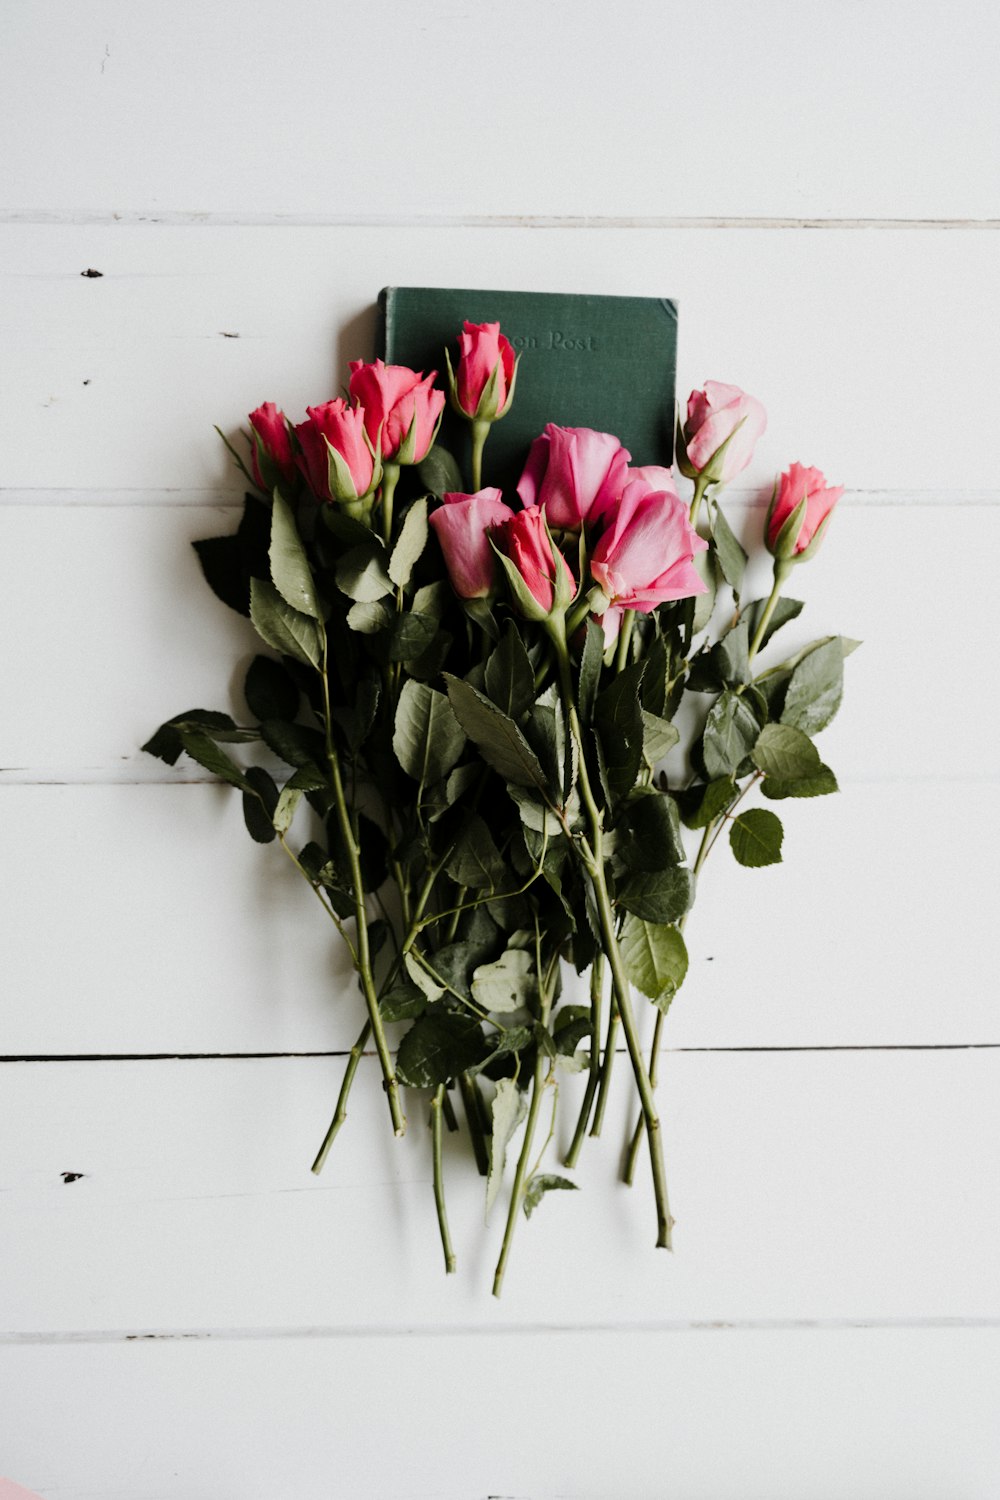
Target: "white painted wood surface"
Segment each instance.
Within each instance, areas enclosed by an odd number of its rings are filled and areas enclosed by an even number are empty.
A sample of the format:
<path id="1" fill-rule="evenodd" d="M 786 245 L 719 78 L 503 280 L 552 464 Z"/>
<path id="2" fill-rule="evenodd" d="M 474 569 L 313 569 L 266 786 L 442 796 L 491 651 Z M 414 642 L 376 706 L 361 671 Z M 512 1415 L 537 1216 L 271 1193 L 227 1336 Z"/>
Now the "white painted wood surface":
<path id="1" fill-rule="evenodd" d="M 1000 1045 L 993 994 L 998 779 L 993 606 L 1000 506 L 992 430 L 1000 371 L 996 253 L 1000 208 L 995 14 L 892 3 L 625 5 L 455 5 L 260 5 L 7 3 L 0 18 L 4 112 L 0 193 L 0 601 L 0 846 L 3 850 L 0 1183 L 0 1470 L 51 1500 L 305 1500 L 475 1496 L 991 1500 L 1000 1486 L 997 1109 Z M 294 412 L 337 391 L 349 356 L 368 351 L 378 287 L 409 282 L 676 295 L 681 304 L 680 392 L 710 376 L 737 381 L 766 400 L 771 426 L 729 507 L 748 537 L 773 474 L 795 457 L 849 486 L 824 553 L 796 582 L 808 604 L 797 640 L 837 628 L 866 642 L 849 663 L 845 710 L 821 742 L 845 789 L 839 799 L 789 807 L 785 866 L 750 873 L 713 854 L 691 925 L 692 975 L 671 1013 L 662 1100 L 678 1249 L 653 1252 L 645 1181 L 631 1193 L 615 1182 L 624 1103 L 581 1162 L 582 1193 L 559 1195 L 520 1227 L 504 1302 L 485 1295 L 499 1224 L 481 1233 L 481 1186 L 448 1140 L 459 1277 L 441 1276 L 419 1102 L 406 1141 L 390 1140 L 370 1059 L 324 1177 L 308 1174 L 360 1016 L 354 987 L 277 853 L 250 845 L 233 794 L 137 753 L 159 719 L 190 705 L 242 708 L 239 685 L 254 639 L 202 586 L 189 541 L 230 527 L 241 489 L 214 435 L 270 396 Z"/>

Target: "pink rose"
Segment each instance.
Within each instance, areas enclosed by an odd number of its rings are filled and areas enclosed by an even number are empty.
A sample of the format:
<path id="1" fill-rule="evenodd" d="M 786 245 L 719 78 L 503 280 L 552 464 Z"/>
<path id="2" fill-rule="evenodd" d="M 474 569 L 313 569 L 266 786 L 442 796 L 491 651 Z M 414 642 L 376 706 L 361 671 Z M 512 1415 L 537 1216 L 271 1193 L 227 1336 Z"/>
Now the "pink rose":
<path id="1" fill-rule="evenodd" d="M 761 403 L 735 386 L 708 380 L 703 390 L 694 391 L 689 396 L 684 434 L 687 462 L 694 471 L 712 482 L 727 484 L 750 463 L 755 444 L 766 428 L 766 413 Z"/>
<path id="2" fill-rule="evenodd" d="M 452 383 L 453 402 L 466 418 L 493 421 L 505 415 L 513 395 L 516 361 L 514 350 L 506 337 L 501 334 L 499 322 L 478 325 L 465 321 L 464 330 L 458 337 L 460 355 L 457 372 Z M 495 383 L 492 390 L 486 391 L 495 373 Z"/>
<path id="3" fill-rule="evenodd" d="M 320 500 L 349 502 L 372 491 L 379 477 L 374 456 L 365 437 L 365 414 L 362 408 L 349 406 L 345 400 L 339 398 L 316 407 L 307 408 L 307 420 L 294 428 L 300 448 L 299 465 L 311 490 Z"/>
<path id="4" fill-rule="evenodd" d="M 364 409 L 366 430 L 373 445 L 381 444 L 381 455 L 385 460 L 401 464 L 416 464 L 423 460 L 433 443 L 444 404 L 444 394 L 432 388 L 437 372 L 426 376 L 405 367 L 388 365 L 378 359 L 371 363 L 351 361 L 350 394 Z"/>
<path id="5" fill-rule="evenodd" d="M 598 519 L 604 509 L 615 501 L 626 481 L 630 455 L 613 435 L 584 428 L 565 428 L 549 422 L 541 436 L 533 441 L 525 468 L 517 487 L 519 496 L 526 507 L 542 506 L 552 529 L 579 530 L 582 526 Z"/>
<path id="6" fill-rule="evenodd" d="M 448 493 L 443 496 L 443 504 L 428 518 L 437 536 L 454 591 L 462 599 L 486 598 L 494 591 L 497 559 L 490 540 L 490 529 L 513 518 L 514 512 L 502 501 L 500 489 L 485 488 L 473 494 Z"/>
<path id="7" fill-rule="evenodd" d="M 616 508 L 607 515 L 605 528 L 593 549 L 589 565 L 594 578 L 611 602 L 604 628 L 616 634 L 620 612 L 626 609 L 647 613 L 665 601 L 685 598 L 706 592 L 706 587 L 693 564 L 693 556 L 708 546 L 690 524 L 688 507 L 677 495 L 670 477 L 653 488 L 641 470 L 633 470 Z"/>
<path id="8" fill-rule="evenodd" d="M 296 467 L 285 415 L 273 402 L 265 402 L 248 416 L 254 434 L 251 446 L 251 463 L 254 480 L 261 489 L 269 492 L 281 481 L 288 483 L 295 478 Z M 261 469 L 268 471 L 266 479 Z"/>
<path id="9" fill-rule="evenodd" d="M 553 545 L 547 530 L 545 513 L 536 507 L 516 513 L 499 529 L 499 540 L 513 568 L 538 608 L 539 617 L 546 617 L 552 613 L 557 593 L 568 601 L 576 593 L 576 581 L 563 556 Z M 530 601 L 516 596 L 520 591 L 515 589 L 515 601 L 523 614 L 528 612 L 525 607 Z"/>
<path id="10" fill-rule="evenodd" d="M 766 545 L 772 554 L 786 558 L 803 554 L 814 541 L 818 541 L 835 506 L 844 492 L 842 486 L 829 486 L 821 471 L 794 463 L 780 477 L 776 493 L 767 517 L 765 532 Z M 797 510 L 800 514 L 797 524 L 793 522 L 789 534 L 779 541 L 780 534 Z"/>

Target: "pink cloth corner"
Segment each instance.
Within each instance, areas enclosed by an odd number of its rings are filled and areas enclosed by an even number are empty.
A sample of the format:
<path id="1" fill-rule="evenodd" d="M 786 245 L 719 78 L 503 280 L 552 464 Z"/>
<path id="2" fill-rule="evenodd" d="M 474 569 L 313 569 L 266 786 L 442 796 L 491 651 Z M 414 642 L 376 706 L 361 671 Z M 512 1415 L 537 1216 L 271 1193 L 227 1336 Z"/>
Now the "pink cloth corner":
<path id="1" fill-rule="evenodd" d="M 29 1490 L 11 1480 L 0 1476 L 0 1500 L 41 1500 L 37 1493 Z"/>

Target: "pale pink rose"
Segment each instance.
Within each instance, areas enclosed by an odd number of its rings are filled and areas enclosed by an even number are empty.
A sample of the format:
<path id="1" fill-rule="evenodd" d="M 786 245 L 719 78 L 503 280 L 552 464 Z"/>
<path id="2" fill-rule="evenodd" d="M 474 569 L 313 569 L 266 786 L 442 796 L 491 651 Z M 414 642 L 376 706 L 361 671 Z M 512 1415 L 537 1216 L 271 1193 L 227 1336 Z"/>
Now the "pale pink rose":
<path id="1" fill-rule="evenodd" d="M 776 494 L 766 525 L 766 545 L 773 553 L 782 527 L 805 498 L 806 508 L 796 536 L 788 539 L 781 552 L 786 555 L 798 555 L 807 548 L 831 513 L 844 492 L 842 486 L 829 486 L 821 471 L 794 463 L 780 477 Z"/>
<path id="2" fill-rule="evenodd" d="M 443 504 L 430 515 L 429 521 L 438 538 L 453 589 L 463 599 L 485 598 L 492 593 L 496 579 L 497 559 L 490 540 L 490 529 L 511 519 L 515 513 L 502 501 L 500 489 L 485 488 L 473 494 L 448 493 L 443 496 Z"/>
<path id="3" fill-rule="evenodd" d="M 307 408 L 307 420 L 295 426 L 295 433 L 300 447 L 299 466 L 311 490 L 317 498 L 327 501 L 339 500 L 346 501 L 369 493 L 373 486 L 374 458 L 365 440 L 365 414 L 362 408 L 349 406 L 345 400 L 338 398 L 319 406 Z M 356 493 L 331 493 L 328 443 L 338 452 L 348 469 Z"/>
<path id="4" fill-rule="evenodd" d="M 545 515 L 541 509 L 534 507 L 517 513 L 499 529 L 498 539 L 540 608 L 547 613 L 552 612 L 557 576 L 561 572 L 567 582 L 570 596 L 576 592 L 576 581 L 562 554 L 553 545 L 547 532 Z"/>
<path id="5" fill-rule="evenodd" d="M 766 413 L 761 403 L 735 386 L 709 380 L 703 389 L 692 392 L 689 398 L 684 434 L 688 464 L 699 474 L 705 473 L 713 482 L 728 483 L 749 464 L 756 443 L 766 428 Z M 728 445 L 716 463 L 711 462 L 728 439 Z"/>
<path id="6" fill-rule="evenodd" d="M 251 442 L 251 463 L 254 480 L 262 490 L 270 491 L 279 481 L 289 482 L 295 477 L 296 467 L 285 415 L 273 402 L 266 402 L 249 414 L 249 421 L 257 436 L 264 461 L 264 467 L 269 471 L 267 475 L 262 474 L 258 458 L 258 442 Z"/>
<path id="7" fill-rule="evenodd" d="M 500 367 L 492 410 L 481 413 L 484 419 L 491 420 L 504 415 L 514 374 L 516 360 L 513 348 L 507 338 L 501 334 L 499 322 L 477 325 L 467 321 L 458 339 L 460 355 L 455 379 L 458 404 L 467 417 L 475 418 L 484 391 L 495 369 Z"/>
<path id="8" fill-rule="evenodd" d="M 614 502 L 626 482 L 630 454 L 613 435 L 584 428 L 568 428 L 549 423 L 532 444 L 526 465 L 517 487 L 518 494 L 526 507 L 540 506 L 545 512 L 550 528 L 554 530 L 576 530 L 598 519 L 606 508 Z"/>
<path id="9" fill-rule="evenodd" d="M 627 609 L 647 613 L 665 601 L 687 598 L 707 591 L 693 563 L 693 557 L 708 546 L 690 524 L 688 506 L 677 496 L 672 484 L 653 489 L 645 477 L 640 474 L 628 480 L 617 507 L 607 515 L 605 527 L 591 553 L 590 564 L 592 575 L 610 601 L 612 618 L 605 627 L 617 633 L 616 611 Z"/>
<path id="10" fill-rule="evenodd" d="M 385 460 L 415 464 L 421 462 L 431 447 L 444 403 L 444 393 L 433 389 L 436 371 L 426 376 L 405 367 L 387 365 L 378 359 L 373 362 L 351 361 L 350 394 L 364 409 L 366 429 L 373 445 L 381 444 L 381 455 Z M 414 423 L 411 440 L 402 451 L 411 427 Z"/>

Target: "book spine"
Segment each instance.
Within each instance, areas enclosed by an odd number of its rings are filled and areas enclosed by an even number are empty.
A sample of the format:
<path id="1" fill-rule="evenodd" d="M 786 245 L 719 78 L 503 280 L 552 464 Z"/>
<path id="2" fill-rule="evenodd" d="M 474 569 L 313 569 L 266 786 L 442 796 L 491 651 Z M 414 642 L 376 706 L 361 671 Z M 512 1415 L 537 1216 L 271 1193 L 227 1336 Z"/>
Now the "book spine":
<path id="1" fill-rule="evenodd" d="M 381 290 L 378 296 L 375 347 L 375 357 L 380 358 L 387 364 L 394 362 L 392 356 L 393 311 L 395 300 L 395 288 L 387 287 Z"/>

